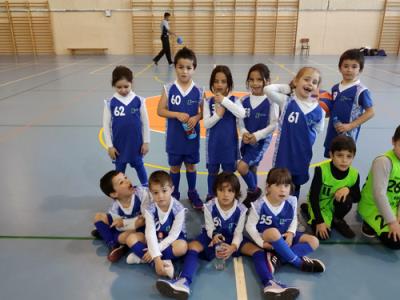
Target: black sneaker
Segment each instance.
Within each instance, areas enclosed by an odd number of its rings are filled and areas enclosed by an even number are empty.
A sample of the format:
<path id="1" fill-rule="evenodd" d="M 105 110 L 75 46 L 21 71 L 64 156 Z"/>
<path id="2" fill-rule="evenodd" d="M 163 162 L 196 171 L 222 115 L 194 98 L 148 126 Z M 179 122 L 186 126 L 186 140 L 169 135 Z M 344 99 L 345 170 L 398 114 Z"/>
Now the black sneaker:
<path id="1" fill-rule="evenodd" d="M 300 212 L 302 216 L 305 220 L 307 223 L 310 219 L 310 215 L 308 209 L 308 203 L 302 203 L 300 206 Z"/>
<path id="2" fill-rule="evenodd" d="M 373 238 L 377 235 L 376 234 L 374 230 L 369 224 L 364 221 L 363 220 L 361 231 L 363 235 L 369 238 Z"/>
<path id="3" fill-rule="evenodd" d="M 248 190 L 247 195 L 243 202 L 244 205 L 248 208 L 250 208 L 252 202 L 256 201 L 261 195 L 262 194 L 262 190 L 258 187 L 253 191 Z"/>
<path id="4" fill-rule="evenodd" d="M 101 240 L 102 238 L 99 233 L 97 229 L 95 229 L 91 231 L 91 236 L 95 238 L 96 239 L 97 239 Z"/>
<path id="5" fill-rule="evenodd" d="M 154 64 L 157 66 L 158 65 L 158 61 L 157 61 L 153 59 Z"/>
<path id="6" fill-rule="evenodd" d="M 271 274 L 274 274 L 279 267 L 281 266 L 281 262 L 279 258 L 278 257 L 275 252 L 267 252 L 266 259 L 267 265 Z"/>
<path id="7" fill-rule="evenodd" d="M 336 229 L 340 234 L 347 238 L 353 238 L 355 237 L 355 233 L 354 232 L 348 225 L 345 221 L 344 219 L 340 219 L 334 218 L 332 222 L 332 228 Z"/>
<path id="8" fill-rule="evenodd" d="M 320 260 L 316 259 L 312 259 L 305 256 L 301 258 L 302 260 L 301 270 L 304 272 L 319 273 L 321 273 L 325 271 L 325 265 Z"/>

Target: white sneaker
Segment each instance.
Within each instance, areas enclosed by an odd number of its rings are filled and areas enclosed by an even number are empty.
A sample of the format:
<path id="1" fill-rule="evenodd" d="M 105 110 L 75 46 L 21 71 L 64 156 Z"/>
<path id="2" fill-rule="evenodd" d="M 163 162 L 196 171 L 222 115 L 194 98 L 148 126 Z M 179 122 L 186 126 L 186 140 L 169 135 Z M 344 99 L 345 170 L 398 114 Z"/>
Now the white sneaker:
<path id="1" fill-rule="evenodd" d="M 173 279 L 174 275 L 174 266 L 171 260 L 163 260 L 164 267 L 166 275 L 171 279 Z"/>
<path id="2" fill-rule="evenodd" d="M 140 264 L 145 262 L 134 253 L 133 252 L 129 254 L 126 259 L 126 263 L 129 264 Z"/>

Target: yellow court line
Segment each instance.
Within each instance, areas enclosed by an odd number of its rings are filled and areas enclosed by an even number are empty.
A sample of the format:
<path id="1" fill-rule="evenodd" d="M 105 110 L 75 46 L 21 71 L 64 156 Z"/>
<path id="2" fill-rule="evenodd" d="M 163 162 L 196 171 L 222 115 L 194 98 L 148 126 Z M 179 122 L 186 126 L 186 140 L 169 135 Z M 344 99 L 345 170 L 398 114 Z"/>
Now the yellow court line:
<path id="1" fill-rule="evenodd" d="M 99 71 L 100 71 L 109 67 L 115 66 L 116 65 L 126 59 L 128 58 L 122 58 L 120 59 L 115 62 L 111 63 L 99 68 L 94 70 L 89 73 L 91 75 L 92 75 L 98 72 Z"/>
<path id="2" fill-rule="evenodd" d="M 99 131 L 98 135 L 98 139 L 101 146 L 106 150 L 108 149 L 107 145 L 105 144 L 103 136 L 104 130 L 103 126 Z M 159 165 L 154 164 L 144 163 L 144 165 L 151 168 L 169 171 L 170 169 L 171 168 Z M 330 161 L 330 159 L 316 163 L 310 165 L 310 168 L 312 168 L 320 165 L 328 161 Z M 208 175 L 208 171 L 197 171 L 197 174 L 202 175 Z M 266 175 L 269 173 L 267 172 L 257 172 L 257 175 Z M 185 169 L 180 171 L 182 173 L 186 173 Z M 163 133 L 159 131 L 158 131 L 154 131 L 156 132 Z M 237 172 L 235 174 L 239 175 Z M 275 132 L 274 135 L 276 134 Z"/>
<path id="3" fill-rule="evenodd" d="M 134 76 L 136 78 L 138 77 L 149 69 L 153 66 L 153 63 L 148 63 L 150 64 L 147 64 L 145 68 L 144 68 L 140 71 L 135 73 Z"/>
<path id="4" fill-rule="evenodd" d="M 289 69 L 283 64 L 276 62 L 273 60 L 269 58 L 267 58 L 267 60 L 274 64 L 279 66 L 280 68 L 284 70 L 290 74 L 292 74 L 294 76 L 297 74 L 295 73 L 291 70 Z"/>
<path id="5" fill-rule="evenodd" d="M 58 70 L 72 66 L 77 64 L 79 63 L 74 63 L 64 66 L 53 69 L 48 70 L 43 72 L 38 73 L 15 80 L 3 83 L 4 84 L 0 84 L 0 87 L 6 86 L 20 81 L 28 79 L 42 75 L 50 72 Z"/>
<path id="6" fill-rule="evenodd" d="M 246 285 L 245 274 L 243 265 L 243 261 L 242 257 L 237 257 L 239 258 L 234 258 L 233 260 L 235 275 L 236 286 L 237 298 L 239 300 L 246 300 L 248 299 L 247 294 L 247 289 Z"/>
<path id="7" fill-rule="evenodd" d="M 153 76 L 153 78 L 154 80 L 159 82 L 163 84 L 165 83 L 165 82 L 161 80 L 158 76 Z"/>

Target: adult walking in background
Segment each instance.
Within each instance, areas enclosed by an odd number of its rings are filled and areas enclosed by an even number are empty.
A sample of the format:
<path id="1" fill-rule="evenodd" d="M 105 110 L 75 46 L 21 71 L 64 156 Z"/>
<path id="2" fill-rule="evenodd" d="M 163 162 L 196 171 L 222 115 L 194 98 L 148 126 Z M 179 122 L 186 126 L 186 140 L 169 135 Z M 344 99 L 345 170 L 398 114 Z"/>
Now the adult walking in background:
<path id="1" fill-rule="evenodd" d="M 169 64 L 170 65 L 174 64 L 171 58 L 171 53 L 169 39 L 169 35 L 171 34 L 175 36 L 177 35 L 174 32 L 170 31 L 169 23 L 170 13 L 166 12 L 164 14 L 164 18 L 160 24 L 161 32 L 162 49 L 159 53 L 153 60 L 153 62 L 157 65 L 162 56 L 165 54 Z"/>

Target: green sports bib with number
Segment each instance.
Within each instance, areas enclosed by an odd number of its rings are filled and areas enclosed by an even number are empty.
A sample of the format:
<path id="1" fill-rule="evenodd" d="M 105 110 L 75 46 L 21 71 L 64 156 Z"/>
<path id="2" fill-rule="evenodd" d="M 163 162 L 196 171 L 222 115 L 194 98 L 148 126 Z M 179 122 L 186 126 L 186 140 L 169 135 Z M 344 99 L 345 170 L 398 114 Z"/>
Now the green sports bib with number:
<path id="1" fill-rule="evenodd" d="M 389 232 L 389 229 L 382 216 L 380 213 L 373 195 L 373 176 L 370 170 L 361 194 L 361 200 L 358 207 L 358 212 L 366 223 L 367 222 L 375 231 L 379 235 L 384 232 Z M 391 149 L 383 155 L 387 157 L 391 160 L 392 168 L 390 175 L 386 194 L 393 213 L 397 217 L 397 211 L 400 201 L 400 160 Z"/>
<path id="2" fill-rule="evenodd" d="M 324 223 L 330 226 L 332 222 L 333 217 L 335 196 L 335 192 L 341 188 L 346 187 L 350 187 L 354 185 L 357 181 L 358 176 L 358 172 L 354 167 L 350 166 L 348 174 L 346 177 L 340 180 L 335 178 L 332 174 L 331 170 L 330 161 L 328 161 L 320 165 L 322 177 L 322 185 L 319 196 L 320 206 L 321 213 L 324 220 Z M 309 223 L 310 225 L 315 218 L 310 202 L 308 193 L 308 206 L 310 217 Z"/>

